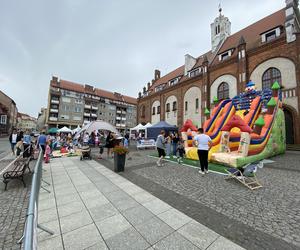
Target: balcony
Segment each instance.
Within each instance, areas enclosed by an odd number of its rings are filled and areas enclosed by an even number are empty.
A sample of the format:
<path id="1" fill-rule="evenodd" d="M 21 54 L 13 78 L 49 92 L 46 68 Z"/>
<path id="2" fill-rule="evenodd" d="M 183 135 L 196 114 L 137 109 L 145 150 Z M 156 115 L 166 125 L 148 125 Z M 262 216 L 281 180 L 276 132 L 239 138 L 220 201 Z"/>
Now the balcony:
<path id="1" fill-rule="evenodd" d="M 90 117 L 90 113 L 84 113 L 85 118 L 86 117 Z"/>
<path id="2" fill-rule="evenodd" d="M 59 104 L 59 100 L 53 99 L 51 99 L 51 104 Z"/>
<path id="3" fill-rule="evenodd" d="M 91 109 L 91 105 L 89 105 L 85 104 L 84 108 L 89 109 Z"/>
<path id="4" fill-rule="evenodd" d="M 90 107 L 93 109 L 91 110 L 98 110 L 98 108 L 99 107 L 95 106 Z"/>
<path id="5" fill-rule="evenodd" d="M 126 121 L 126 118 L 124 117 L 122 117 L 122 121 Z"/>
<path id="6" fill-rule="evenodd" d="M 120 110 L 115 111 L 118 113 L 116 114 L 121 114 L 123 112 Z"/>
<path id="7" fill-rule="evenodd" d="M 49 121 L 57 121 L 59 119 L 56 117 L 49 117 Z"/>
<path id="8" fill-rule="evenodd" d="M 91 116 L 94 117 L 98 118 L 97 117 L 97 114 L 93 114 L 92 112 Z"/>
<path id="9" fill-rule="evenodd" d="M 52 113 L 58 113 L 58 109 L 55 109 L 51 108 L 50 111 Z"/>
<path id="10" fill-rule="evenodd" d="M 122 111 L 122 114 L 126 114 L 127 112 L 126 111 Z"/>
<path id="11" fill-rule="evenodd" d="M 50 94 L 57 95 L 55 96 L 60 96 L 61 94 L 60 89 L 59 88 L 55 88 L 51 87 L 50 90 Z"/>

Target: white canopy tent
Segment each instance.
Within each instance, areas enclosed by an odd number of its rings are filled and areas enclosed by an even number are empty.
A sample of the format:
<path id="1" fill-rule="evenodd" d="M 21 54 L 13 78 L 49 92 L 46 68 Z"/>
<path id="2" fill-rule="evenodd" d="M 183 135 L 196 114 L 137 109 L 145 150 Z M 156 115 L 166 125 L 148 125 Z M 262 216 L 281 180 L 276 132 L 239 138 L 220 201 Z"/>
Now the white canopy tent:
<path id="1" fill-rule="evenodd" d="M 75 138 L 78 138 L 81 133 L 86 132 L 90 134 L 95 131 L 98 130 L 103 130 L 110 131 L 114 133 L 118 136 L 120 136 L 120 134 L 114 126 L 109 123 L 106 122 L 101 120 L 95 120 L 97 121 L 93 121 L 87 124 L 80 129 L 75 136 Z"/>
<path id="2" fill-rule="evenodd" d="M 63 133 L 72 133 L 72 130 L 65 126 L 64 127 L 58 130 L 58 132 Z"/>
<path id="3" fill-rule="evenodd" d="M 75 134 L 81 130 L 81 128 L 78 124 L 77 128 L 76 128 L 72 130 L 72 134 Z"/>
<path id="4" fill-rule="evenodd" d="M 145 126 L 141 124 L 139 124 L 133 128 L 130 129 L 130 138 L 135 139 L 136 139 L 136 135 L 135 134 L 136 132 L 139 133 L 142 131 L 145 135 L 145 138 L 147 138 L 147 128 L 153 126 L 149 123 L 148 122 Z"/>

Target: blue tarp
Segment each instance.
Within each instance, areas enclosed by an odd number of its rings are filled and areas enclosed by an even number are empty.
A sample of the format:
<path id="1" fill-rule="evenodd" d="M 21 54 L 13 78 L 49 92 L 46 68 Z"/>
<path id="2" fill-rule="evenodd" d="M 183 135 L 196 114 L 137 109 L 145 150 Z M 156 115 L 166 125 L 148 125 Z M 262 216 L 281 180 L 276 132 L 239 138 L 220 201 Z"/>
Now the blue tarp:
<path id="1" fill-rule="evenodd" d="M 178 128 L 176 126 L 172 125 L 169 124 L 164 121 L 161 121 L 148 128 L 147 129 L 147 138 L 150 139 L 155 139 L 155 141 L 157 137 L 160 133 L 162 129 L 163 130 L 168 134 L 170 132 L 178 132 Z"/>

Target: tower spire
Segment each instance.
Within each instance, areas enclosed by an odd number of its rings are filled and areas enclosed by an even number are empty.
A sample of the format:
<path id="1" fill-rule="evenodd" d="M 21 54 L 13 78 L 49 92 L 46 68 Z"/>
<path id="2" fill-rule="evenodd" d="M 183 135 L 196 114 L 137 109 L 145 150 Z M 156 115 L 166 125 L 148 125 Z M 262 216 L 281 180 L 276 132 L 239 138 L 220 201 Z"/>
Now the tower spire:
<path id="1" fill-rule="evenodd" d="M 218 7 L 219 13 L 221 17 L 222 11 L 221 2 L 220 0 Z"/>

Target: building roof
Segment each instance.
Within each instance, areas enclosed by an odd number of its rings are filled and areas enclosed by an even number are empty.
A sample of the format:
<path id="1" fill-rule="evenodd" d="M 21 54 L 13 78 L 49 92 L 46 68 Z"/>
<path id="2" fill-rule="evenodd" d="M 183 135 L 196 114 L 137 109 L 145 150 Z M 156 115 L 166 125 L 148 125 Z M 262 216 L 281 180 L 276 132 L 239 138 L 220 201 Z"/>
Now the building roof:
<path id="1" fill-rule="evenodd" d="M 61 79 L 57 82 L 51 81 L 50 85 L 53 87 L 77 92 L 82 93 L 86 93 L 95 95 L 101 97 L 106 98 L 117 101 L 122 101 L 127 103 L 136 105 L 137 103 L 137 99 L 132 97 L 120 94 L 97 88 L 93 88 L 95 87 L 89 85 L 85 85 L 65 80 Z"/>
<path id="2" fill-rule="evenodd" d="M 279 26 L 284 26 L 285 22 L 285 8 L 284 8 L 260 20 L 237 32 L 228 37 L 224 42 L 217 53 L 219 54 L 224 52 L 230 49 L 236 48 L 242 41 L 246 42 L 247 51 L 259 46 L 261 43 L 261 39 L 260 34 Z M 154 91 L 157 86 L 167 83 L 171 80 L 177 77 L 181 77 L 180 82 L 185 81 L 188 77 L 184 75 L 184 64 L 176 69 L 168 73 L 164 76 L 155 81 L 150 88 L 150 91 Z M 216 60 L 216 54 L 211 51 L 209 51 L 204 54 L 198 57 L 193 69 L 200 67 L 202 65 L 205 58 L 206 57 L 210 65 L 219 63 L 219 60 Z M 237 56 L 237 51 L 235 50 L 232 56 Z"/>
<path id="3" fill-rule="evenodd" d="M 277 27 L 285 25 L 285 9 L 282 9 L 256 22 L 237 32 L 228 37 L 220 48 L 217 54 L 220 54 L 234 48 L 238 47 L 242 36 L 245 42 L 247 50 L 253 49 L 261 45 L 261 34 L 270 30 Z M 214 60 L 213 64 L 217 63 L 219 60 Z M 237 54 L 237 51 L 234 51 L 233 56 Z"/>

